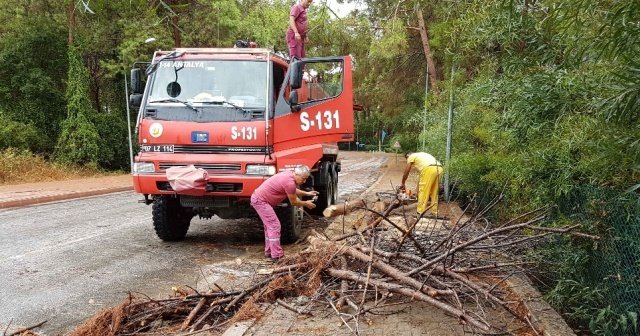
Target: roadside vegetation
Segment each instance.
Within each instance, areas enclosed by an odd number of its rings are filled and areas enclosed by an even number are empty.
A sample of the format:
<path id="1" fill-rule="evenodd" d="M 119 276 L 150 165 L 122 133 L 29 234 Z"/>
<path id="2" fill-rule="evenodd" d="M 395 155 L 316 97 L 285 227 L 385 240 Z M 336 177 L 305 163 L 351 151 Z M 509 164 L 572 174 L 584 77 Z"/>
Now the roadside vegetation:
<path id="1" fill-rule="evenodd" d="M 64 180 L 76 178 L 93 177 L 123 173 L 116 171 L 105 171 L 100 169 L 83 166 L 63 164 L 51 161 L 40 155 L 34 154 L 27 150 L 19 150 L 11 148 L 0 151 L 0 185 L 26 183 L 49 181 Z"/>
<path id="2" fill-rule="evenodd" d="M 582 225 L 583 230 L 603 238 L 597 243 L 562 237 L 537 256 L 541 262 L 536 279 L 549 300 L 580 333 L 603 335 L 637 335 L 640 298 L 640 126 L 640 1 L 557 0 L 405 1 L 362 0 L 367 9 L 339 18 L 322 2 L 314 2 L 308 12 L 311 29 L 308 56 L 353 55 L 355 62 L 354 80 L 356 101 L 364 107 L 356 121 L 359 150 L 395 150 L 390 146 L 397 140 L 405 150 L 424 150 L 445 161 L 448 109 L 453 99 L 452 158 L 445 164 L 455 184 L 458 200 L 464 202 L 474 195 L 482 204 L 501 194 L 505 201 L 490 213 L 495 222 L 547 205 L 553 208 L 546 226 Z M 0 0 L 0 19 L 5 23 L 0 30 L 0 115 L 0 183 L 15 182 L 32 166 L 43 176 L 63 176 L 52 172 L 78 169 L 79 174 L 128 168 L 126 97 L 124 93 L 125 77 L 134 61 L 147 61 L 154 50 L 177 47 L 229 47 L 239 38 L 255 40 L 260 46 L 282 51 L 287 49 L 283 38 L 291 1 L 279 0 L 137 0 L 86 1 Z M 429 68 L 429 89 L 425 99 L 426 69 Z M 150 37 L 155 37 L 155 43 L 144 43 Z"/>

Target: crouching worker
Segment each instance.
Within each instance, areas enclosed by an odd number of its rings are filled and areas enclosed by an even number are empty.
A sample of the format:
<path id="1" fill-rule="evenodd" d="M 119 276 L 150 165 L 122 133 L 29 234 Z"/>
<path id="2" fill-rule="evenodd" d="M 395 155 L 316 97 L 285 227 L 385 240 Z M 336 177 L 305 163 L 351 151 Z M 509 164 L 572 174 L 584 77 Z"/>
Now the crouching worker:
<path id="1" fill-rule="evenodd" d="M 298 197 L 307 196 L 314 196 L 319 193 L 316 191 L 305 191 L 298 189 L 299 185 L 303 184 L 310 175 L 310 171 L 308 167 L 304 165 L 299 165 L 292 171 L 284 171 L 274 175 L 268 179 L 254 191 L 251 197 L 251 205 L 257 212 L 264 225 L 265 241 L 265 256 L 274 260 L 280 259 L 285 255 L 280 243 L 281 224 L 273 208 L 286 199 L 287 197 L 291 206 L 302 206 L 311 209 L 315 208 L 315 204 L 311 200 L 307 201 L 303 201 Z"/>
<path id="2" fill-rule="evenodd" d="M 421 152 L 413 153 L 410 152 L 405 154 L 407 161 L 400 187 L 401 191 L 405 189 L 405 183 L 412 168 L 415 166 L 419 173 L 417 209 L 418 214 L 422 214 L 429 208 L 433 214 L 437 216 L 438 208 L 438 202 L 439 184 L 443 169 L 441 163 L 428 153 Z"/>

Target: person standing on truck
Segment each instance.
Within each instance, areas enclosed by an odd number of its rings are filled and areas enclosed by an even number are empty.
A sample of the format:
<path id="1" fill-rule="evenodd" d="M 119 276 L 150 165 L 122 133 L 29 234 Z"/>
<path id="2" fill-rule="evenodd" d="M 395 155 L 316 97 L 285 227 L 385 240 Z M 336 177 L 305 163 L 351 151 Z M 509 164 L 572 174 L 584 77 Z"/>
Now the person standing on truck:
<path id="1" fill-rule="evenodd" d="M 300 190 L 297 186 L 303 184 L 310 175 L 310 171 L 308 167 L 304 165 L 300 165 L 295 167 L 293 171 L 284 171 L 270 177 L 255 190 L 251 197 L 251 206 L 255 209 L 263 223 L 265 235 L 265 256 L 274 260 L 278 260 L 284 256 L 284 252 L 280 244 L 280 240 L 281 224 L 275 212 L 274 207 L 278 205 L 287 198 L 291 206 L 302 206 L 311 209 L 315 208 L 313 201 L 303 201 L 298 197 L 307 196 L 314 196 L 319 193 L 316 191 L 306 191 Z"/>
<path id="2" fill-rule="evenodd" d="M 290 10 L 288 29 L 286 35 L 286 40 L 289 51 L 289 55 L 291 59 L 296 58 L 300 59 L 305 57 L 305 43 L 309 41 L 307 36 L 308 28 L 306 10 L 311 4 L 313 0 L 300 0 L 300 2 L 292 6 Z"/>
<path id="3" fill-rule="evenodd" d="M 405 154 L 407 162 L 402 179 L 400 190 L 405 190 L 405 183 L 411 169 L 415 166 L 419 173 L 417 209 L 418 214 L 422 214 L 429 208 L 434 215 L 437 215 L 438 205 L 438 198 L 440 179 L 443 171 L 441 163 L 430 154 L 422 152 L 415 153 L 409 152 Z"/>

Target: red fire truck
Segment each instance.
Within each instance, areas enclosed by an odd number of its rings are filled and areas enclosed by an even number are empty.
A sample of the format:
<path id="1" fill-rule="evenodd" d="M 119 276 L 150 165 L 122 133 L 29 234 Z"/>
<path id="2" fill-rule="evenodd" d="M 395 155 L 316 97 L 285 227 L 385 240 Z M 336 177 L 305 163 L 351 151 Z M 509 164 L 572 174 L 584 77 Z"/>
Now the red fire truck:
<path id="1" fill-rule="evenodd" d="M 131 71 L 130 106 L 139 107 L 137 122 L 138 150 L 132 166 L 134 190 L 144 195 L 144 203 L 152 204 L 153 226 L 159 238 L 166 241 L 183 240 L 193 217 L 233 219 L 258 217 L 248 202 L 253 191 L 272 174 L 303 164 L 312 168 L 312 174 L 303 187 L 320 191 L 316 211 L 320 212 L 336 201 L 339 166 L 337 159 L 339 142 L 353 141 L 352 61 L 350 56 L 300 59 L 291 62 L 267 49 L 254 48 L 180 48 L 169 51 L 156 51 L 151 62 L 142 67 L 137 64 Z M 207 171 L 206 180 L 201 194 L 175 191 L 167 179 L 166 169 L 191 165 Z M 302 209 L 285 203 L 275 208 L 282 225 L 282 242 L 294 242 L 301 233 Z"/>

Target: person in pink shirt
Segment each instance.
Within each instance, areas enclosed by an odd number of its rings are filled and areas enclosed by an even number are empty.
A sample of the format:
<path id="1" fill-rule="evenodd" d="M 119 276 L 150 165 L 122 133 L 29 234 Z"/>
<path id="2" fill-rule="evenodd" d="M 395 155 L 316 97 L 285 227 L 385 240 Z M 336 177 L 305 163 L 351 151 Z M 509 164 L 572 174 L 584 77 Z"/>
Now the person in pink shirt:
<path id="1" fill-rule="evenodd" d="M 281 224 L 275 212 L 274 207 L 278 205 L 286 199 L 288 199 L 291 206 L 303 206 L 311 209 L 315 208 L 315 204 L 311 200 L 307 201 L 303 201 L 298 197 L 307 196 L 314 196 L 319 193 L 316 191 L 303 191 L 296 187 L 303 184 L 310 175 L 310 171 L 308 167 L 304 165 L 299 165 L 292 171 L 284 171 L 274 175 L 261 184 L 254 192 L 251 197 L 251 205 L 256 211 L 263 222 L 265 235 L 265 256 L 276 260 L 284 257 L 284 252 L 280 244 L 280 240 Z"/>
<path id="2" fill-rule="evenodd" d="M 308 25 L 307 21 L 306 10 L 311 4 L 313 0 L 300 0 L 300 2 L 292 6 L 290 10 L 289 23 L 286 35 L 286 39 L 289 50 L 289 55 L 291 59 L 296 58 L 300 59 L 305 57 L 305 43 L 309 41 L 307 35 L 308 29 Z"/>

